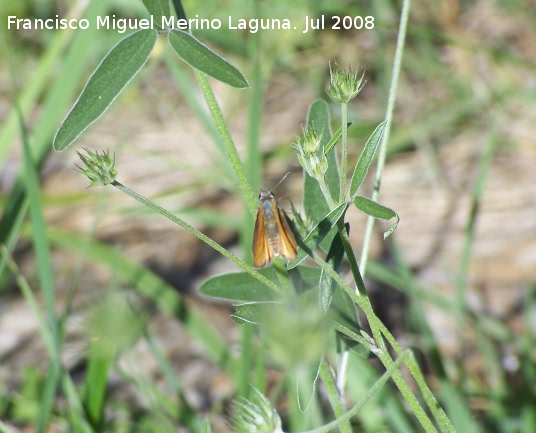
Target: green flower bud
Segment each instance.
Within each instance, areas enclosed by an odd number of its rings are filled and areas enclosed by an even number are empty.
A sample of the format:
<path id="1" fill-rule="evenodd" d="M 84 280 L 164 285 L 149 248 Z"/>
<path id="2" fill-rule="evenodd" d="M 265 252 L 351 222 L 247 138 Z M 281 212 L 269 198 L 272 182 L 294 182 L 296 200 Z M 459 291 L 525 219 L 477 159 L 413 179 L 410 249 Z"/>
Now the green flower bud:
<path id="1" fill-rule="evenodd" d="M 323 177 L 327 169 L 327 160 L 323 152 L 322 139 L 324 133 L 317 133 L 314 128 L 307 128 L 309 129 L 304 129 L 302 135 L 296 137 L 296 141 L 292 146 L 297 152 L 297 158 L 304 169 L 311 177 L 318 178 Z"/>
<path id="2" fill-rule="evenodd" d="M 319 135 L 314 128 L 309 128 L 304 131 L 302 136 L 303 138 L 303 147 L 307 153 L 315 153 L 320 149 L 323 136 L 323 131 Z"/>
<path id="3" fill-rule="evenodd" d="M 358 80 L 357 70 L 354 72 L 349 68 L 348 72 L 340 69 L 336 64 L 333 70 L 330 64 L 330 85 L 326 90 L 327 93 L 333 101 L 341 103 L 346 103 L 348 102 L 357 96 L 364 86 L 365 82 L 363 82 L 364 72 Z"/>
<path id="4" fill-rule="evenodd" d="M 277 412 L 272 406 L 268 399 L 256 388 L 252 387 L 253 392 L 250 399 L 242 399 L 235 402 L 235 408 L 233 416 L 233 430 L 237 433 L 282 433 L 281 420 Z"/>
<path id="5" fill-rule="evenodd" d="M 311 155 L 309 159 L 309 169 L 308 174 L 316 179 L 322 179 L 327 171 L 327 163 L 328 165 L 327 158 L 322 153 L 318 155 Z"/>
<path id="6" fill-rule="evenodd" d="M 84 149 L 88 155 L 84 155 L 77 151 L 77 153 L 84 164 L 84 169 L 77 165 L 76 166 L 79 172 L 83 174 L 90 180 L 91 186 L 106 185 L 114 182 L 117 175 L 117 172 L 115 168 L 115 154 L 112 158 L 107 150 L 100 153 L 97 151 L 94 152 L 88 149 Z"/>

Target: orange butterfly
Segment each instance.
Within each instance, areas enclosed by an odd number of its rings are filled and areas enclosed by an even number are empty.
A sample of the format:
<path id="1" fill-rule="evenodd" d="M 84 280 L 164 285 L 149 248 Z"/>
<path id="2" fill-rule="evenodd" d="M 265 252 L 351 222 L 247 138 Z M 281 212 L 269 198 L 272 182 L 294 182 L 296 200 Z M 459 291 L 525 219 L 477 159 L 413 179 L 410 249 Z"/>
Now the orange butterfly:
<path id="1" fill-rule="evenodd" d="M 253 263 L 255 267 L 260 268 L 267 266 L 272 260 L 274 256 L 280 256 L 288 261 L 292 261 L 296 258 L 297 252 L 297 244 L 294 236 L 285 218 L 283 211 L 278 207 L 274 196 L 272 192 L 268 190 L 262 190 L 259 195 L 260 204 L 257 213 L 255 224 L 252 247 L 253 257 Z"/>

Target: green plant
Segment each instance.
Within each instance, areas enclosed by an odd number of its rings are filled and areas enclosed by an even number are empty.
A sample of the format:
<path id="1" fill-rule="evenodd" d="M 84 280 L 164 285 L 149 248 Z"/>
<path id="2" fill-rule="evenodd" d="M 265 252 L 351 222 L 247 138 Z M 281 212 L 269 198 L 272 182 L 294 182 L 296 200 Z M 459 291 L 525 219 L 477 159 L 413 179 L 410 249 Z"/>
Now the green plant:
<path id="1" fill-rule="evenodd" d="M 257 270 L 249 266 L 248 253 L 241 259 L 183 220 L 136 193 L 116 180 L 114 161 L 107 152 L 89 151 L 83 156 L 81 169 L 93 185 L 112 185 L 189 231 L 241 268 L 242 272 L 215 276 L 203 283 L 202 292 L 237 303 L 233 318 L 243 326 L 242 357 L 235 358 L 202 317 L 190 311 L 185 316 L 178 313 L 186 308 L 177 294 L 159 278 L 98 242 L 89 239 L 82 249 L 80 240 L 45 226 L 37 174 L 45 152 L 39 140 L 36 149 L 30 149 L 23 125 L 22 108 L 18 118 L 23 137 L 26 174 L 8 201 L 1 228 L 22 224 L 16 211 L 29 206 L 32 228 L 24 227 L 23 234 L 33 238 L 39 266 L 40 286 L 47 307 L 45 317 L 35 308 L 51 363 L 49 374 L 25 379 L 32 392 L 26 390 L 13 411 L 22 421 L 36 416 L 39 430 L 43 431 L 54 413 L 54 396 L 59 386 L 68 400 L 68 408 L 63 413 L 76 431 L 93 431 L 105 428 L 103 414 L 108 373 L 118 351 L 92 346 L 88 356 L 88 375 L 81 393 L 71 381 L 59 362 L 63 341 L 63 323 L 69 312 L 57 319 L 54 309 L 54 293 L 48 243 L 81 252 L 90 260 L 118 264 L 116 277 L 132 284 L 139 293 L 155 302 L 160 309 L 176 316 L 204 346 L 209 356 L 231 376 L 242 399 L 236 414 L 247 412 L 246 422 L 269 403 L 260 391 L 248 388 L 251 381 L 260 389 L 265 387 L 264 352 L 268 360 L 286 373 L 273 395 L 276 400 L 287 386 L 287 396 L 296 407 L 282 421 L 294 431 L 307 424 L 298 414 L 306 406 L 321 405 L 315 400 L 318 381 L 325 387 L 335 420 L 329 423 L 319 415 L 314 421 L 320 426 L 308 431 L 350 430 L 352 416 L 367 417 L 361 410 L 363 404 L 378 395 L 382 386 L 392 379 L 426 431 L 453 431 L 453 427 L 428 388 L 411 352 L 401 348 L 372 310 L 363 282 L 365 271 L 405 288 L 415 285 L 400 257 L 396 272 L 390 273 L 367 261 L 373 218 L 394 221 L 384 236 L 389 236 L 396 228 L 398 217 L 395 211 L 377 203 L 396 91 L 391 90 L 385 122 L 378 125 L 367 141 L 353 171 L 347 156 L 349 123 L 347 104 L 362 89 L 364 75 L 332 65 L 332 86 L 327 94 L 340 106 L 341 126 L 332 135 L 330 113 L 326 101 L 316 100 L 310 106 L 303 134 L 295 139 L 296 156 L 303 168 L 304 186 L 300 212 L 294 211 L 294 225 L 300 248 L 297 260 L 287 265 L 277 258 L 273 267 Z M 122 40 L 107 56 L 88 83 L 81 97 L 57 133 L 54 142 L 56 150 L 66 149 L 86 127 L 101 116 L 132 78 L 142 70 L 160 33 L 167 34 L 172 49 L 193 68 L 215 124 L 223 151 L 243 194 L 246 211 L 242 237 L 246 239 L 256 209 L 260 155 L 252 152 L 246 161 L 240 159 L 205 74 L 238 88 L 246 87 L 247 82 L 241 72 L 188 33 L 167 29 L 157 32 L 143 29 Z M 356 405 L 346 412 L 347 387 L 348 362 L 334 362 L 336 356 L 346 359 L 355 352 L 365 367 L 371 358 L 379 358 L 387 372 L 370 386 Z M 155 343 L 150 347 L 183 410 L 176 419 L 194 431 L 210 431 L 193 412 L 167 361 Z M 441 379 L 445 395 L 441 400 L 467 431 L 478 431 L 479 425 L 468 413 L 463 396 L 442 374 Z M 472 320 L 464 302 L 475 219 L 469 221 L 458 286 L 458 305 L 453 307 L 461 327 L 465 320 Z M 344 218 L 354 207 L 370 216 L 359 264 L 348 236 L 350 228 Z M 485 153 L 472 203 L 477 208 L 488 168 L 497 143 L 492 138 Z M 357 194 L 378 152 L 378 166 L 374 193 L 371 199 Z M 27 283 L 10 260 L 10 248 L 2 250 L 2 266 L 7 263 L 31 305 L 36 305 Z M 155 400 L 168 411 L 175 403 L 140 380 L 132 378 L 142 390 L 154 392 Z M 145 5 L 153 15 L 170 15 L 167 2 L 145 1 Z M 405 31 L 402 27 L 391 87 L 395 90 Z M 419 395 L 397 369 L 404 364 L 417 381 Z M 139 425 L 173 429 L 156 417 L 147 416 Z M 346 264 L 350 266 L 356 289 L 341 278 L 340 272 Z M 371 332 L 365 332 L 356 315 L 356 306 L 365 313 Z M 136 323 L 132 339 L 140 338 L 143 322 Z M 526 431 L 530 431 L 533 415 L 527 408 Z M 494 322 L 503 341 L 511 335 Z M 182 7 L 177 0 L 175 6 L 178 18 L 183 15 Z M 507 432 L 507 418 L 496 414 Z M 122 319 L 130 320 L 132 312 L 127 308 Z M 260 343 L 253 337 L 254 329 L 260 332 Z M 526 349 L 526 360 L 530 367 L 530 348 Z M 485 325 L 474 319 L 484 335 Z M 434 302 L 448 304 L 447 300 L 439 298 Z M 22 410 L 22 400 L 31 402 Z M 407 22 L 406 8 L 401 23 Z M 276 421 L 270 428 L 281 429 Z M 501 396 L 495 396 L 497 406 Z M 531 336 L 527 333 L 528 348 Z M 418 287 L 410 290 L 425 291 Z"/>
<path id="2" fill-rule="evenodd" d="M 335 330 L 350 343 L 342 349 L 345 353 L 350 347 L 379 358 L 400 390 L 425 430 L 436 431 L 435 422 L 441 431 L 453 431 L 453 427 L 426 384 L 411 352 L 404 352 L 375 314 L 368 299 L 357 261 L 348 237 L 349 225 L 344 223 L 344 216 L 351 204 L 374 218 L 396 219 L 384 236 L 389 236 L 396 228 L 398 217 L 394 211 L 357 193 L 368 171 L 388 121 L 379 125 L 367 142 L 352 174 L 350 188 L 346 187 L 348 135 L 347 105 L 360 91 L 363 85 L 356 72 L 342 71 L 336 65 L 331 71 L 332 77 L 328 95 L 341 105 L 341 129 L 332 135 L 327 104 L 319 99 L 311 105 L 304 134 L 296 139 L 294 146 L 304 170 L 303 206 L 305 214 L 304 220 L 295 212 L 300 250 L 296 260 L 286 266 L 277 258 L 273 267 L 259 272 L 193 227 L 115 180 L 115 167 L 108 154 L 90 151 L 82 159 L 85 165 L 79 170 L 90 178 L 92 186 L 111 184 L 181 226 L 238 265 L 244 272 L 215 276 L 206 281 L 200 290 L 211 296 L 240 302 L 233 317 L 239 323 L 254 323 L 259 325 L 265 336 L 267 346 L 275 361 L 287 372 L 287 379 L 298 384 L 298 401 L 311 401 L 317 376 L 324 383 L 336 420 L 328 429 L 337 426 L 344 432 L 352 431 L 341 398 L 344 393 L 344 366 L 334 376 L 325 358 L 325 347 L 330 338 L 327 330 Z M 156 31 L 147 30 L 137 32 L 122 41 L 112 50 L 93 75 L 77 103 L 56 134 L 53 147 L 62 151 L 91 123 L 101 115 L 146 61 L 156 40 Z M 205 73 L 236 87 L 248 85 L 240 72 L 187 33 L 166 29 L 173 49 L 193 67 L 236 177 L 244 192 L 245 203 L 252 215 L 256 209 L 256 199 L 206 78 Z M 402 363 L 406 365 L 418 384 L 432 417 L 424 411 L 414 393 L 397 368 Z M 344 257 L 349 263 L 356 286 L 355 291 L 339 274 Z M 360 326 L 354 307 L 358 307 L 365 313 L 372 333 L 370 337 Z M 312 258 L 318 267 L 312 268 L 301 264 L 306 257 Z M 381 151 L 379 177 L 385 155 L 387 133 Z M 340 166 L 335 155 L 339 137 L 341 141 Z M 386 344 L 398 354 L 399 360 L 393 361 Z M 318 248 L 327 250 L 326 260 L 317 253 Z M 391 98 L 387 119 L 389 120 L 395 98 Z M 240 408 L 253 411 L 245 402 Z M 404 38 L 405 30 L 402 26 L 400 41 Z M 397 51 L 400 61 L 402 43 Z"/>

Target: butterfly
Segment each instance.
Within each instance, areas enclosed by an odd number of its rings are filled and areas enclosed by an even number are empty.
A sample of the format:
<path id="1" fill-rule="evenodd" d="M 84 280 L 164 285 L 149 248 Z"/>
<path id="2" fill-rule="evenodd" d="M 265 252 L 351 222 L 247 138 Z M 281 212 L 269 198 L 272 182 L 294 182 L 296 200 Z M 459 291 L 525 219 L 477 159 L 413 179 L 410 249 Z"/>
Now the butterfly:
<path id="1" fill-rule="evenodd" d="M 254 230 L 252 248 L 254 266 L 258 268 L 264 267 L 270 264 L 274 256 L 279 256 L 289 261 L 293 261 L 296 257 L 297 253 L 297 244 L 294 236 L 286 220 L 285 215 L 281 209 L 277 205 L 274 195 L 271 191 L 263 189 L 259 195 L 260 202 L 257 213 Z"/>

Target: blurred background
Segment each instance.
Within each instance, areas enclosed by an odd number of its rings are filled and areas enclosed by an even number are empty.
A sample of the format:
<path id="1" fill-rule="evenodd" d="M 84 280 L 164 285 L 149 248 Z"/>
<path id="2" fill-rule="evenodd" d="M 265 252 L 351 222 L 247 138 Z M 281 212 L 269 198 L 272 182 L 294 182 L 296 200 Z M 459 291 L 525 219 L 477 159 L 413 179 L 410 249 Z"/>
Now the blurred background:
<path id="1" fill-rule="evenodd" d="M 160 38 L 148 63 L 107 112 L 64 153 L 52 152 L 51 144 L 55 132 L 100 60 L 125 35 L 113 30 L 7 30 L 6 17 L 37 18 L 92 15 L 147 18 L 142 2 L 112 1 L 0 1 L 2 48 L 0 58 L 0 198 L 3 238 L 19 271 L 4 264 L 0 278 L 0 418 L 17 431 L 31 431 L 48 359 L 38 323 L 16 277 L 22 275 L 42 303 L 29 219 L 14 218 L 23 158 L 18 120 L 14 114 L 14 99 L 18 99 L 39 171 L 56 296 L 56 311 L 65 318 L 65 341 L 61 360 L 75 382 L 85 375 L 92 323 L 107 328 L 94 307 L 109 302 L 114 313 L 123 307 L 123 295 L 141 321 L 109 377 L 109 420 L 131 426 L 143 419 L 148 426 L 157 406 L 143 391 L 148 382 L 165 390 L 166 382 L 144 333 L 158 342 L 194 412 L 210 417 L 214 431 L 227 431 L 228 406 L 237 385 L 209 355 L 182 315 L 162 311 L 156 299 L 137 289 L 125 268 L 157 276 L 180 295 L 184 308 L 210 327 L 231 352 L 238 350 L 241 332 L 229 317 L 233 308 L 200 295 L 197 288 L 209 275 L 237 269 L 195 238 L 111 187 L 87 188 L 88 181 L 74 169 L 80 147 L 116 152 L 118 180 L 194 225 L 241 257 L 250 247 L 241 232 L 244 212 L 241 191 L 221 153 L 219 139 L 191 70 L 170 51 L 165 38 Z M 404 347 L 414 348 L 432 387 L 460 432 L 533 432 L 536 425 L 536 307 L 536 2 L 530 0 L 412 1 L 387 160 L 378 201 L 398 211 L 401 221 L 391 240 L 381 240 L 385 225 L 376 224 L 366 282 L 377 312 Z M 401 9 L 399 1 L 230 1 L 183 2 L 186 15 L 222 19 L 220 30 L 194 30 L 193 34 L 240 69 L 250 82 L 250 89 L 238 90 L 210 80 L 236 145 L 245 161 L 259 161 L 262 169 L 248 168 L 254 188 L 271 187 L 287 172 L 292 172 L 278 192 L 286 209 L 290 200 L 300 210 L 301 168 L 290 145 L 305 124 L 309 104 L 317 98 L 326 98 L 330 62 L 364 71 L 367 84 L 349 107 L 350 165 L 354 164 L 371 131 L 384 119 Z M 298 30 L 227 30 L 228 18 L 285 18 L 298 23 L 325 15 L 327 28 L 303 33 Z M 332 16 L 374 17 L 374 29 L 331 30 Z M 347 214 L 356 253 L 361 249 L 366 219 L 355 209 Z M 355 422 L 364 431 L 402 431 L 400 424 L 362 418 Z M 340 109 L 331 102 L 333 130 L 340 124 Z M 371 172 L 361 193 L 370 196 L 374 178 Z M 65 431 L 59 414 L 50 431 Z M 132 327 L 111 322 L 124 335 Z M 281 373 L 273 369 L 267 379 L 276 382 Z M 166 413 L 171 426 L 183 424 Z M 104 249 L 89 247 L 89 239 Z"/>

